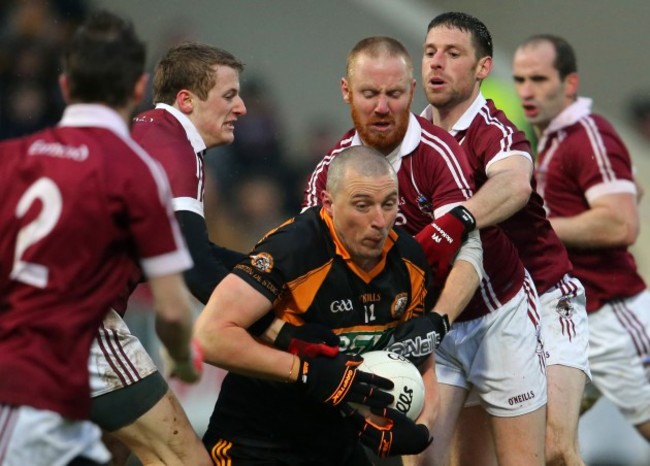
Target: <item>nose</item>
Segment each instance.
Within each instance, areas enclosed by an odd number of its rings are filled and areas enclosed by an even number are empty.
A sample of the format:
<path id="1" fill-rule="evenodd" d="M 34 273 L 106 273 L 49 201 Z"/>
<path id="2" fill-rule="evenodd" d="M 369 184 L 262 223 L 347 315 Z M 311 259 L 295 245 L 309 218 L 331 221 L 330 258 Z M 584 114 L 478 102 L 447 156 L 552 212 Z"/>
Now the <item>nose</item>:
<path id="1" fill-rule="evenodd" d="M 386 95 L 381 94 L 378 98 L 377 103 L 375 107 L 375 112 L 379 114 L 386 114 L 390 111 L 388 103 L 388 99 Z"/>
<path id="2" fill-rule="evenodd" d="M 444 63 L 444 54 L 440 51 L 436 51 L 432 56 L 428 57 L 429 65 L 430 68 L 434 69 L 438 68 L 442 68 Z"/>
<path id="3" fill-rule="evenodd" d="M 247 111 L 245 104 L 241 96 L 237 96 L 236 98 L 237 100 L 233 109 L 233 112 L 239 116 L 241 116 L 246 115 Z"/>
<path id="4" fill-rule="evenodd" d="M 515 87 L 520 99 L 525 100 L 529 99 L 533 97 L 532 88 L 527 80 L 521 81 L 515 81 Z"/>
<path id="5" fill-rule="evenodd" d="M 384 230 L 388 227 L 388 222 L 386 217 L 386 213 L 382 207 L 379 205 L 374 207 L 372 215 L 373 215 L 371 224 L 373 228 L 380 230 Z"/>

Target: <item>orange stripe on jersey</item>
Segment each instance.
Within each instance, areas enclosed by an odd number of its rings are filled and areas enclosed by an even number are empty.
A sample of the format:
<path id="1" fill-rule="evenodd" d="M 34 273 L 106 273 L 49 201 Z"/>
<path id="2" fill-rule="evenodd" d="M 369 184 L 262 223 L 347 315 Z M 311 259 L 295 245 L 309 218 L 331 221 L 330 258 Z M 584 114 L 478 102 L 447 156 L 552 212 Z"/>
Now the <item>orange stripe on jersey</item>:
<path id="1" fill-rule="evenodd" d="M 220 439 L 214 446 L 211 451 L 211 455 L 212 459 L 216 466 L 232 466 L 232 461 L 228 454 L 229 451 L 232 446 L 232 442 Z"/>
<path id="2" fill-rule="evenodd" d="M 404 314 L 401 320 L 405 320 L 421 314 L 429 309 L 424 310 L 425 299 L 428 292 L 426 285 L 425 272 L 420 267 L 408 260 L 404 259 L 404 263 L 406 266 L 409 273 L 411 285 L 412 295 L 411 303 Z"/>
<path id="3" fill-rule="evenodd" d="M 284 226 L 294 222 L 295 221 L 295 217 L 293 217 L 288 219 L 278 226 L 268 231 L 258 242 L 258 243 L 263 241 L 264 240 L 269 236 Z"/>
<path id="4" fill-rule="evenodd" d="M 317 292 L 330 271 L 333 264 L 333 260 L 330 260 L 319 268 L 310 271 L 306 274 L 286 284 L 287 288 L 291 291 L 286 295 L 291 301 L 276 307 L 278 308 L 288 310 L 288 313 L 282 310 L 278 313 L 278 317 L 282 318 L 288 322 L 297 323 L 288 318 L 284 318 L 290 315 L 302 314 L 310 307 Z"/>
<path id="5" fill-rule="evenodd" d="M 351 333 L 375 333 L 382 334 L 388 330 L 397 326 L 399 322 L 398 321 L 394 321 L 381 325 L 361 325 L 341 328 L 331 329 L 333 333 L 339 335 Z"/>
<path id="6" fill-rule="evenodd" d="M 351 258 L 349 252 L 341 242 L 335 230 L 332 219 L 323 208 L 319 214 L 328 227 L 331 236 L 335 245 L 337 254 L 341 256 L 346 262 L 349 268 L 367 284 L 384 270 L 387 255 L 389 251 L 393 246 L 397 239 L 397 233 L 391 229 L 383 248 L 381 260 L 375 266 L 372 270 L 368 272 L 360 268 Z"/>

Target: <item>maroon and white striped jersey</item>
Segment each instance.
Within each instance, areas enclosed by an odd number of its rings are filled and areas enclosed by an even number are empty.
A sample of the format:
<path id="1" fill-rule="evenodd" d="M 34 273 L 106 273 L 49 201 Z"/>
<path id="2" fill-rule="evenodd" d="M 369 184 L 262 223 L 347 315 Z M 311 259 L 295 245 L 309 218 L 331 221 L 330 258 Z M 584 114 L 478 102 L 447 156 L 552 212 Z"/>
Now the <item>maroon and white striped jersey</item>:
<path id="1" fill-rule="evenodd" d="M 49 410 L 71 418 L 87 418 L 90 403 L 88 361 L 90 344 L 109 306 L 124 289 L 137 261 L 148 276 L 161 276 L 183 271 L 192 265 L 172 209 L 169 187 L 165 173 L 130 137 L 127 126 L 115 111 L 100 105 L 80 104 L 67 107 L 59 126 L 0 144 L 0 287 L 0 402 Z"/>
<path id="2" fill-rule="evenodd" d="M 474 184 L 466 156 L 451 135 L 423 118 L 411 114 L 407 132 L 399 148 L 387 157 L 397 172 L 400 194 L 399 211 L 396 223 L 411 234 L 415 234 L 446 210 L 445 205 L 462 203 L 471 196 Z M 468 306 L 459 317 L 458 321 L 469 320 L 493 311 L 516 294 L 523 284 L 523 267 L 512 244 L 500 229 L 492 227 L 481 233 L 483 250 L 494 249 L 500 258 L 514 257 L 512 261 L 495 263 L 490 269 L 484 261 L 485 274 L 479 289 Z M 333 158 L 346 147 L 363 144 L 358 133 L 352 128 L 317 166 L 310 178 L 304 194 L 303 208 L 319 204 L 326 183 L 328 166 Z"/>
<path id="3" fill-rule="evenodd" d="M 530 145 L 524 133 L 518 130 L 514 124 L 510 122 L 502 111 L 497 109 L 491 100 L 486 100 L 480 93 L 475 101 L 454 125 L 450 132 L 465 150 L 474 176 L 477 190 L 488 180 L 487 173 L 491 164 L 510 156 L 524 156 L 532 161 Z M 522 209 L 499 225 L 516 247 L 522 262 L 531 275 L 540 294 L 546 292 L 560 281 L 564 275 L 573 269 L 566 249 L 556 234 L 546 216 L 541 198 L 536 190 L 536 181 L 534 175 L 531 181 L 533 191 L 528 202 Z M 431 120 L 431 109 L 429 105 L 422 115 Z M 489 250 L 484 250 L 484 257 L 493 253 Z M 499 258 L 485 258 L 488 263 Z"/>
<path id="4" fill-rule="evenodd" d="M 155 109 L 143 112 L 134 118 L 131 130 L 132 138 L 148 152 L 162 167 L 167 175 L 172 194 L 173 211 L 190 211 L 204 217 L 203 199 L 204 195 L 204 164 L 203 155 L 206 148 L 204 141 L 188 118 L 173 107 L 165 104 L 157 104 Z M 122 316 L 126 313 L 129 298 L 136 287 L 142 280 L 142 271 L 135 265 L 128 285 L 110 307 Z"/>
<path id="5" fill-rule="evenodd" d="M 203 155 L 206 145 L 193 124 L 184 114 L 173 107 L 165 104 L 157 104 L 155 109 L 143 112 L 133 120 L 132 133 L 133 139 L 147 150 L 163 167 L 167 174 L 173 195 L 174 211 L 190 211 L 204 217 L 203 201 L 204 195 L 204 182 L 205 176 Z"/>
<path id="6" fill-rule="evenodd" d="M 555 118 L 544 132 L 538 144 L 538 158 L 537 175 L 540 193 L 544 200 L 549 217 L 572 217 L 589 209 L 591 202 L 603 195 L 619 193 L 636 193 L 630 156 L 623 142 L 612 126 L 602 117 L 591 113 L 591 99 L 580 98 Z M 645 284 L 636 269 L 634 258 L 625 247 L 593 249 L 568 248 L 569 256 L 574 267 L 574 274 L 585 286 L 587 301 L 587 311 L 591 313 L 613 299 L 633 296 L 646 288 Z"/>

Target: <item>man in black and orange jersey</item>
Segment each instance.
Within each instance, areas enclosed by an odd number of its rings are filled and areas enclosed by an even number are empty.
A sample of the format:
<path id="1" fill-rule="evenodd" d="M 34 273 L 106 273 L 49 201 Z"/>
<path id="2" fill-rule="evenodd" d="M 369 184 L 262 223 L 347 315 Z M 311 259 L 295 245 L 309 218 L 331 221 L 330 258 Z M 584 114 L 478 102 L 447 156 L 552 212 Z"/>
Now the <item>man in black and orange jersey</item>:
<path id="1" fill-rule="evenodd" d="M 391 381 L 357 370 L 364 352 L 385 348 L 395 327 L 431 308 L 435 298 L 429 293 L 431 274 L 424 252 L 410 235 L 393 229 L 399 203 L 397 177 L 387 160 L 371 147 L 357 146 L 342 152 L 331 165 L 321 206 L 310 208 L 269 233 L 259 242 L 246 260 L 241 262 L 217 287 L 197 322 L 196 337 L 204 349 L 205 361 L 230 370 L 225 379 L 204 439 L 215 464 L 260 464 L 371 465 L 361 445 L 365 445 L 381 456 L 419 453 L 430 443 L 429 429 L 433 424 L 437 399 L 433 354 L 419 365 L 426 379 L 425 408 L 415 423 L 397 411 L 386 407 L 393 397 L 377 388 L 391 388 Z M 295 325 L 319 323 L 339 336 L 341 353 L 335 357 L 294 355 L 263 344 L 253 338 L 246 329 L 272 309 L 279 318 Z M 346 402 L 361 402 L 375 407 L 374 412 L 387 418 L 382 426 L 353 411 Z"/>

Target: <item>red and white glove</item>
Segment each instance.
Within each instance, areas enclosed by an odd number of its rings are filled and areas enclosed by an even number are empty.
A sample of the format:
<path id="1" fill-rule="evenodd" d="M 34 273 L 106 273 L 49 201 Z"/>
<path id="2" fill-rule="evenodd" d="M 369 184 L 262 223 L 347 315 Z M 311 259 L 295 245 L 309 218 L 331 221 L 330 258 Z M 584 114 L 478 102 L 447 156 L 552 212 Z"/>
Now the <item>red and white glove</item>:
<path id="1" fill-rule="evenodd" d="M 169 354 L 166 348 L 162 347 L 160 352 L 164 363 L 165 371 L 165 376 L 177 378 L 182 381 L 188 383 L 195 383 L 199 381 L 203 372 L 203 351 L 197 340 L 191 339 L 189 356 L 187 359 L 179 361 L 173 359 Z"/>
<path id="2" fill-rule="evenodd" d="M 334 357 L 339 353 L 339 347 L 340 339 L 327 327 L 321 324 L 315 323 L 308 323 L 298 326 L 285 322 L 279 332 L 275 340 L 274 345 L 278 348 L 299 356 L 315 357 L 319 356 Z"/>
<path id="3" fill-rule="evenodd" d="M 415 237 L 418 242 L 424 250 L 425 254 L 437 280 L 444 281 L 451 267 L 452 262 L 470 232 L 476 228 L 476 221 L 470 212 L 465 207 L 458 205 L 422 229 Z"/>

